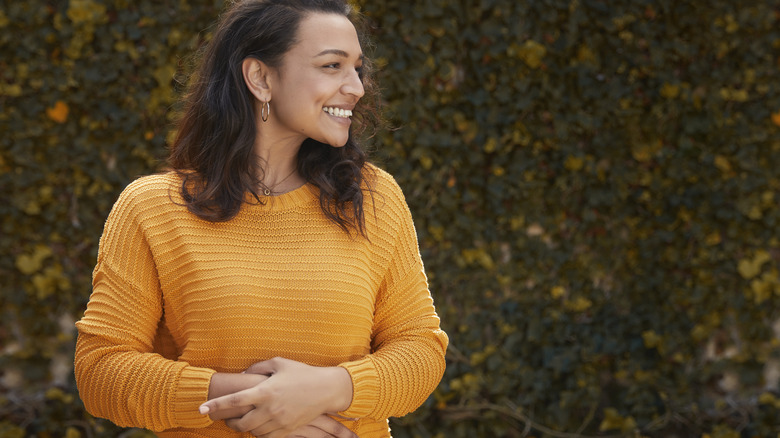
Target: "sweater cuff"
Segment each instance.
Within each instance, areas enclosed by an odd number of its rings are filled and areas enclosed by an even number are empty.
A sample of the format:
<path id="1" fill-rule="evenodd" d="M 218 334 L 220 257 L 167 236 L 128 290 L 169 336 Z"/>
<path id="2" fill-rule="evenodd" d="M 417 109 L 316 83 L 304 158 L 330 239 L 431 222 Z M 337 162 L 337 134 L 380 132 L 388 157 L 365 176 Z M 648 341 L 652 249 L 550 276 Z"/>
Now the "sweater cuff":
<path id="1" fill-rule="evenodd" d="M 351 404 L 346 410 L 339 413 L 339 415 L 349 418 L 361 418 L 368 417 L 370 413 L 374 411 L 379 397 L 379 380 L 376 368 L 370 356 L 357 361 L 343 363 L 339 365 L 347 370 L 351 376 L 353 387 L 353 395 Z"/>
<path id="2" fill-rule="evenodd" d="M 216 371 L 210 369 L 188 366 L 182 369 L 180 376 L 174 402 L 174 409 L 175 423 L 181 427 L 196 428 L 201 428 L 206 427 L 214 422 L 207 415 L 199 414 L 199 406 L 208 400 L 208 393 L 211 377 Z"/>

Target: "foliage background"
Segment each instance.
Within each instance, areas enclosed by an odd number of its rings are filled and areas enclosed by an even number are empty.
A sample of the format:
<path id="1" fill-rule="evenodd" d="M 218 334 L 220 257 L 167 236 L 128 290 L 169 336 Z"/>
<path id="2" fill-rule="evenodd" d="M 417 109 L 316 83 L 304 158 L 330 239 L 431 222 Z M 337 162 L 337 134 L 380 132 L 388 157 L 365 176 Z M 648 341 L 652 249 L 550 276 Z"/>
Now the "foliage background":
<path id="1" fill-rule="evenodd" d="M 464 0 L 362 1 L 357 2 L 374 26 L 375 56 L 391 129 L 375 138 L 376 159 L 399 179 L 413 211 L 434 297 L 452 342 L 446 375 L 438 390 L 418 412 L 393 422 L 396 437 L 589 436 L 780 437 L 780 209 L 780 2 L 713 0 Z M 188 57 L 207 37 L 224 0 L 3 0 L 0 4 L 0 321 L 0 437 L 144 435 L 141 430 L 120 430 L 83 412 L 72 378 L 73 324 L 85 307 L 102 224 L 119 191 L 135 177 L 156 170 L 165 156 L 175 102 L 189 68 Z"/>

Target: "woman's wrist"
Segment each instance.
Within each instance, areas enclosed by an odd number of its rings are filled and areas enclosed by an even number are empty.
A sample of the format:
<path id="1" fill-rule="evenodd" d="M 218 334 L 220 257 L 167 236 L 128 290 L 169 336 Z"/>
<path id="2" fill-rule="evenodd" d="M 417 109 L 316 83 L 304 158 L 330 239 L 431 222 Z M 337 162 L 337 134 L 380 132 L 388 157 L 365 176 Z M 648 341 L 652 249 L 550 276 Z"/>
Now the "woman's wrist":
<path id="1" fill-rule="evenodd" d="M 348 409 L 352 402 L 353 394 L 353 386 L 351 376 L 345 368 L 337 366 L 324 368 L 328 374 L 326 377 L 332 388 L 333 397 L 331 399 L 332 402 L 328 412 L 334 414 L 345 411 Z"/>

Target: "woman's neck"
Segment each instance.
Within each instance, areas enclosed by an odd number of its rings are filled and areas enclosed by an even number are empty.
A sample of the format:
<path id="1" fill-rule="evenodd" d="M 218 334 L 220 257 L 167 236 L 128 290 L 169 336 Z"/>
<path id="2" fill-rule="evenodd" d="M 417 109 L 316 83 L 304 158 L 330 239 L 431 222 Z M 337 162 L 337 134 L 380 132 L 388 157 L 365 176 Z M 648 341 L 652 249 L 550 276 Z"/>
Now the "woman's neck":
<path id="1" fill-rule="evenodd" d="M 278 139 L 274 140 L 265 136 L 258 135 L 258 139 L 255 143 L 255 152 L 260 170 L 258 177 L 260 184 L 259 191 L 267 195 L 286 193 L 299 187 L 305 183 L 297 171 L 297 155 L 302 142 L 297 139 Z"/>

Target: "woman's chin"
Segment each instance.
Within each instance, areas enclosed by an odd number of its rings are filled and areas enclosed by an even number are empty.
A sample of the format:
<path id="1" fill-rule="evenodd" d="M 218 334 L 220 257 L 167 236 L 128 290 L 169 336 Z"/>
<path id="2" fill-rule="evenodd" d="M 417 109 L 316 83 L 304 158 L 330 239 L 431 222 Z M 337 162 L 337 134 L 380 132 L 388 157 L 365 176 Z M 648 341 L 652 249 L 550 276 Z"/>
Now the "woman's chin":
<path id="1" fill-rule="evenodd" d="M 344 138 L 346 139 L 328 139 L 320 140 L 321 143 L 327 144 L 332 147 L 336 148 L 340 148 L 346 145 L 348 138 Z"/>

